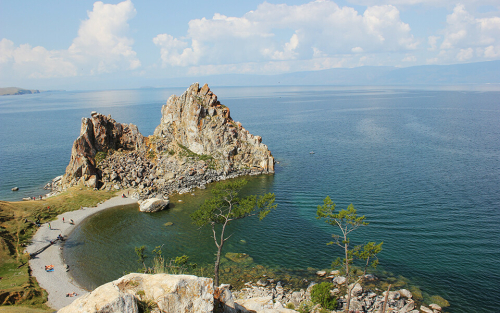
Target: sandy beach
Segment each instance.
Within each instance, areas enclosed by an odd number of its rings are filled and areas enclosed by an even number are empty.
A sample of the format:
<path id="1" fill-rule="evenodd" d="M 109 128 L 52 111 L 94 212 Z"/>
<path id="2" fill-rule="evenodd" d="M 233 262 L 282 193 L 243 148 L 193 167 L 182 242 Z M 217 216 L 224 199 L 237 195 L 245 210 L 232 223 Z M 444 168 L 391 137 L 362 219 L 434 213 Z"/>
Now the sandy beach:
<path id="1" fill-rule="evenodd" d="M 43 224 L 35 234 L 30 245 L 26 248 L 26 252 L 32 254 L 38 252 L 29 262 L 32 271 L 32 275 L 36 278 L 40 286 L 48 292 L 48 305 L 57 310 L 73 302 L 74 300 L 88 292 L 79 286 L 73 280 L 70 274 L 71 268 L 67 272 L 62 255 L 63 242 L 57 241 L 53 244 L 49 244 L 51 240 L 55 240 L 60 233 L 63 236 L 68 236 L 75 227 L 87 217 L 100 211 L 112 207 L 135 203 L 138 201 L 131 198 L 124 198 L 117 196 L 106 201 L 96 207 L 90 208 L 85 207 L 75 211 L 63 213 L 57 217 L 57 219 L 50 222 L 50 228 L 48 223 Z M 54 271 L 49 273 L 45 269 L 45 265 L 53 265 Z M 74 297 L 66 297 L 66 294 L 76 292 L 78 295 Z M 70 224 L 70 220 L 74 220 L 74 225 Z"/>

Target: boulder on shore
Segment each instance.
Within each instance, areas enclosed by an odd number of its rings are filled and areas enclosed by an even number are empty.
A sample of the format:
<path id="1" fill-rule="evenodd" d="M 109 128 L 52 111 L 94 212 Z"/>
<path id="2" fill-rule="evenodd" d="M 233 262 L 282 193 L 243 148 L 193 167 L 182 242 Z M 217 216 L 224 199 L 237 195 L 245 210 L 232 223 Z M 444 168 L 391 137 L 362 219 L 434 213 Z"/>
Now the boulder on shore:
<path id="1" fill-rule="evenodd" d="M 137 302 L 142 301 L 153 301 L 155 306 L 162 312 L 213 312 L 213 282 L 211 278 L 198 277 L 191 275 L 177 275 L 159 274 L 151 275 L 145 274 L 131 273 L 119 279 L 101 286 L 90 293 L 76 300 L 71 304 L 58 311 L 58 313 L 119 313 L 139 313 Z"/>
<path id="2" fill-rule="evenodd" d="M 156 198 L 150 198 L 152 199 L 148 199 L 141 202 L 139 207 L 141 212 L 148 212 L 152 213 L 153 212 L 157 212 L 165 209 L 168 205 L 169 204 L 169 200 L 165 200 Z"/>

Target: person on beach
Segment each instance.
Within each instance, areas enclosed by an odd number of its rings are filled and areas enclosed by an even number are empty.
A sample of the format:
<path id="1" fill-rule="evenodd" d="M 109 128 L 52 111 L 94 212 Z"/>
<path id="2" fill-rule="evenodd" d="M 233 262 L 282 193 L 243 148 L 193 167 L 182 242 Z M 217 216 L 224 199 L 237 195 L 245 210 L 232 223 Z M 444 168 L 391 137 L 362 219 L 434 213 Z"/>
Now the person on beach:
<path id="1" fill-rule="evenodd" d="M 70 221 L 70 224 L 74 225 L 74 222 L 72 218 Z"/>
<path id="2" fill-rule="evenodd" d="M 52 230 L 51 225 L 52 224 L 48 223 L 49 229 Z"/>
<path id="3" fill-rule="evenodd" d="M 65 220 L 64 217 L 62 219 L 64 224 Z"/>

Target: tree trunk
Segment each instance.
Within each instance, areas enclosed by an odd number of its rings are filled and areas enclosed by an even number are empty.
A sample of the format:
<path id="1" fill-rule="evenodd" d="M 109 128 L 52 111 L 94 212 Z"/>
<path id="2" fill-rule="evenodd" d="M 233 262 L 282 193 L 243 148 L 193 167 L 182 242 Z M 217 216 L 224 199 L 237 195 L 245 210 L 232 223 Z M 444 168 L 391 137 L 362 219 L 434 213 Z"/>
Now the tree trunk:
<path id="1" fill-rule="evenodd" d="M 347 297 L 347 301 L 346 312 L 348 313 L 349 311 L 350 306 L 351 292 L 349 288 L 350 275 L 349 270 L 348 248 L 348 247 L 347 243 L 344 243 L 345 254 L 345 258 L 346 276 L 346 285 Z M 344 242 L 346 242 L 346 237 L 344 237 Z"/>
<path id="2" fill-rule="evenodd" d="M 222 244 L 218 246 L 218 248 L 217 255 L 214 268 L 214 291 L 219 285 L 219 271 L 220 259 L 222 248 Z"/>

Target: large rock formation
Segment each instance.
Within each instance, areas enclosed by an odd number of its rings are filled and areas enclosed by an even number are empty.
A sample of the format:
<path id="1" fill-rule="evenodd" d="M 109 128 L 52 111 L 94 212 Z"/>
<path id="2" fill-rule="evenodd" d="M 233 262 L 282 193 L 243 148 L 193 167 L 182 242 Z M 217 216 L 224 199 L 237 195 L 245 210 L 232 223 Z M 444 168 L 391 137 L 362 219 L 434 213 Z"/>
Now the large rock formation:
<path id="1" fill-rule="evenodd" d="M 82 182 L 91 187 L 97 187 L 101 175 L 97 168 L 96 156 L 98 152 L 106 153 L 109 151 L 122 150 L 129 151 L 138 150 L 144 147 L 144 136 L 142 136 L 135 125 L 131 124 L 127 125 L 118 123 L 110 116 L 106 116 L 92 111 L 91 118 L 82 118 L 82 124 L 79 137 L 75 141 L 72 148 L 72 152 L 70 162 L 63 177 L 62 182 L 63 186 L 70 186 Z"/>
<path id="2" fill-rule="evenodd" d="M 159 136 L 169 142 L 175 142 L 187 148 L 198 155 L 208 155 L 218 160 L 226 173 L 236 169 L 247 168 L 259 171 L 274 172 L 274 159 L 266 145 L 262 144 L 262 138 L 258 136 L 253 136 L 238 122 L 234 122 L 230 116 L 230 109 L 219 102 L 216 95 L 212 93 L 206 84 L 200 89 L 197 82 L 179 97 L 171 96 L 162 108 L 162 118 L 161 123 L 155 130 L 155 136 Z"/>
<path id="3" fill-rule="evenodd" d="M 143 137 L 136 126 L 118 123 L 110 117 L 92 111 L 91 118 L 83 118 L 80 135 L 74 143 L 70 162 L 62 179 L 48 185 L 51 189 L 61 190 L 74 185 L 82 183 L 90 187 L 112 190 L 131 188 L 136 189 L 138 198 L 160 197 L 175 192 L 186 192 L 195 187 L 203 188 L 207 183 L 243 175 L 251 175 L 274 172 L 274 158 L 260 137 L 252 135 L 238 122 L 232 120 L 229 109 L 218 101 L 216 97 L 205 84 L 201 89 L 198 83 L 191 85 L 181 96 L 171 96 L 162 108 L 161 124 L 156 128 L 153 136 Z"/>

